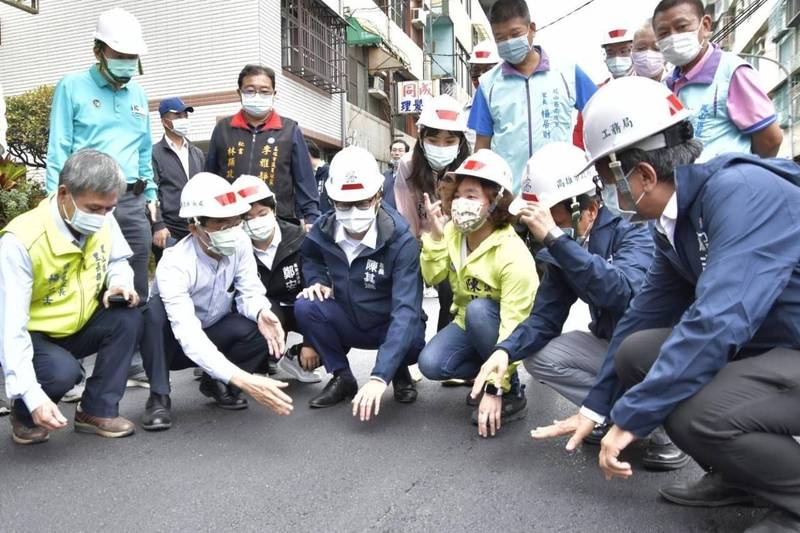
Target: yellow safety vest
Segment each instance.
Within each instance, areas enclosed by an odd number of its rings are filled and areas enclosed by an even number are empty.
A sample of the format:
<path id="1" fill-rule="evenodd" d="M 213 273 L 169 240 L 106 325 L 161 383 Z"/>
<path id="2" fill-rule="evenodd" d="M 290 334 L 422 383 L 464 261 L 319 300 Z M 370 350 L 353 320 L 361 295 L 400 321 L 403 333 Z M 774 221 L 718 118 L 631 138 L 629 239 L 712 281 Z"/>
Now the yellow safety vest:
<path id="1" fill-rule="evenodd" d="M 112 240 L 110 226 L 107 222 L 99 232 L 88 237 L 82 249 L 66 238 L 56 225 L 50 206 L 51 198 L 46 198 L 35 208 L 15 218 L 0 231 L 0 235 L 11 233 L 21 242 L 28 252 L 32 262 L 33 283 L 29 314 L 28 331 L 40 332 L 55 338 L 67 337 L 81 330 L 92 316 L 99 304 L 99 296 L 105 285 Z"/>

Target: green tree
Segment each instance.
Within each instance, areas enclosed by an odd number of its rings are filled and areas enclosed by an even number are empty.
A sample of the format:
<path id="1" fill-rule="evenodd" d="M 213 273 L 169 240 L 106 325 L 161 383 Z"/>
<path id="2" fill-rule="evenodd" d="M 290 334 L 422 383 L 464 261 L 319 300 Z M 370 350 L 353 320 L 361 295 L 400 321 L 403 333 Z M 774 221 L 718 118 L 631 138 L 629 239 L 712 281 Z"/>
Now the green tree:
<path id="1" fill-rule="evenodd" d="M 45 85 L 15 96 L 6 97 L 8 129 L 7 136 L 9 154 L 17 161 L 29 167 L 45 169 L 49 131 L 49 118 L 54 90 L 54 86 Z"/>
<path id="2" fill-rule="evenodd" d="M 0 159 L 0 229 L 14 218 L 34 207 L 45 195 L 43 188 L 38 182 L 27 178 L 27 170 L 25 166 L 14 162 L 9 159 Z"/>

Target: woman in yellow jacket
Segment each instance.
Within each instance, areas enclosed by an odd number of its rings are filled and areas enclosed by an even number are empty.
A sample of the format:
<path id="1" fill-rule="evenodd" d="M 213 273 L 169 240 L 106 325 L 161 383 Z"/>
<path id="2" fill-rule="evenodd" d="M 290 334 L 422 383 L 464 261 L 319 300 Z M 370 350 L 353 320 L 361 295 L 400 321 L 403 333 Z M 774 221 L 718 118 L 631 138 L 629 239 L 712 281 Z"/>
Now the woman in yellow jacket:
<path id="1" fill-rule="evenodd" d="M 534 261 L 530 253 L 511 225 L 508 207 L 513 198 L 510 166 L 492 150 L 482 149 L 465 160 L 457 170 L 446 175 L 455 185 L 452 202 L 452 221 L 448 221 L 441 208 L 443 199 L 432 203 L 426 194 L 424 199 L 431 231 L 422 234 L 421 270 L 426 283 L 434 285 L 448 279 L 452 288 L 454 321 L 436 334 L 419 355 L 419 369 L 429 380 L 474 379 L 484 362 L 492 353 L 496 344 L 510 335 L 517 325 L 529 316 L 538 283 Z M 525 395 L 514 368 L 503 388 L 487 385 L 479 407 L 471 419 L 485 435 L 487 426 L 493 435 L 502 423 L 523 418 L 527 412 Z"/>

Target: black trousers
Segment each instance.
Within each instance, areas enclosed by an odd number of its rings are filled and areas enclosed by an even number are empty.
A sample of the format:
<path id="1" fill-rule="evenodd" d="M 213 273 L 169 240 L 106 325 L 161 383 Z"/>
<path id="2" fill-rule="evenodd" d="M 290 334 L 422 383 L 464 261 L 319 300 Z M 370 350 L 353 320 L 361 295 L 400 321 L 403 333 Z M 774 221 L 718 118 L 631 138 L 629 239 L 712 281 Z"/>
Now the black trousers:
<path id="1" fill-rule="evenodd" d="M 149 379 L 151 392 L 159 394 L 169 394 L 169 371 L 199 366 L 183 352 L 173 332 L 161 296 L 155 296 L 149 300 L 144 312 L 145 327 L 141 345 L 143 364 Z M 256 323 L 237 313 L 232 312 L 211 326 L 203 330 L 210 340 L 226 358 L 244 371 L 253 372 L 268 355 L 268 347 L 266 341 L 259 331 Z"/>
<path id="2" fill-rule="evenodd" d="M 730 362 L 698 393 L 679 404 L 666 420 L 665 428 L 675 443 L 697 461 L 704 469 L 718 472 L 729 482 L 751 492 L 777 506 L 800 516 L 800 445 L 792 436 L 800 436 L 800 350 L 776 348 L 758 355 Z M 633 334 L 622 343 L 615 359 L 616 372 L 627 388 L 641 381 L 656 359 L 662 345 L 670 333 L 671 329 L 652 329 Z"/>
<path id="3" fill-rule="evenodd" d="M 138 348 L 143 326 L 142 314 L 139 309 L 117 308 L 106 309 L 101 306 L 82 329 L 69 337 L 54 338 L 39 332 L 32 332 L 33 362 L 36 377 L 43 390 L 54 403 L 58 403 L 67 392 L 84 378 L 79 360 L 97 352 L 93 373 L 87 380 L 81 403 L 81 410 L 96 417 L 111 418 L 118 416 L 118 404 L 125 392 L 128 370 L 134 350 Z M 22 399 L 14 401 L 15 416 L 24 424 L 33 427 L 34 423 Z"/>

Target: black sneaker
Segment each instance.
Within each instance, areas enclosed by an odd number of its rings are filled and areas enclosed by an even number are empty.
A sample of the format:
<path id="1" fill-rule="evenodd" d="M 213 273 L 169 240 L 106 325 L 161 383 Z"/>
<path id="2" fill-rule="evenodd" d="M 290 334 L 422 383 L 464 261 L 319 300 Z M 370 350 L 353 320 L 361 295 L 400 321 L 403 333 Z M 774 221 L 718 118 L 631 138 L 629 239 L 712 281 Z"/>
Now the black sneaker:
<path id="1" fill-rule="evenodd" d="M 518 391 L 512 391 L 502 396 L 502 405 L 501 426 L 507 423 L 525 418 L 527 415 L 527 401 L 524 393 L 525 389 L 525 385 L 519 385 Z M 478 426 L 478 408 L 473 410 L 471 420 L 473 425 Z"/>

